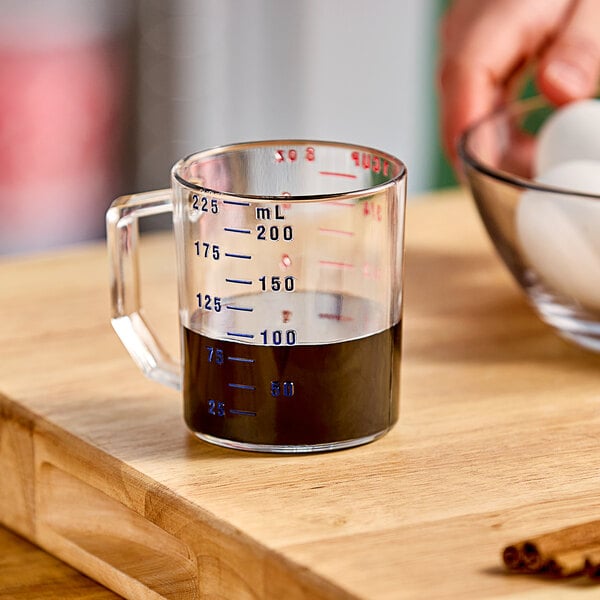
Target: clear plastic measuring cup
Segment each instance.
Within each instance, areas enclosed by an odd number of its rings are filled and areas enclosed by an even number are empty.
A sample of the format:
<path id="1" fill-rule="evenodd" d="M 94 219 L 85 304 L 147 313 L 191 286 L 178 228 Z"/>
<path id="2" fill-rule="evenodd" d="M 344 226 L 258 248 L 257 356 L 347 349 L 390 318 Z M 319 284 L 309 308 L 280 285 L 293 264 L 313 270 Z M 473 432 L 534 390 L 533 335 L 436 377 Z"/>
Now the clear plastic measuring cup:
<path id="1" fill-rule="evenodd" d="M 172 170 L 172 189 L 117 198 L 106 215 L 112 278 L 112 324 L 123 343 L 146 376 L 183 391 L 185 419 L 190 430 L 203 440 L 231 448 L 271 452 L 306 452 L 338 449 L 369 442 L 386 433 L 398 418 L 406 168 L 397 158 L 374 149 L 333 142 L 287 140 L 237 144 L 200 152 L 179 161 Z M 141 316 L 138 274 L 137 222 L 139 217 L 172 210 L 178 265 L 181 359 L 177 362 L 167 356 Z"/>

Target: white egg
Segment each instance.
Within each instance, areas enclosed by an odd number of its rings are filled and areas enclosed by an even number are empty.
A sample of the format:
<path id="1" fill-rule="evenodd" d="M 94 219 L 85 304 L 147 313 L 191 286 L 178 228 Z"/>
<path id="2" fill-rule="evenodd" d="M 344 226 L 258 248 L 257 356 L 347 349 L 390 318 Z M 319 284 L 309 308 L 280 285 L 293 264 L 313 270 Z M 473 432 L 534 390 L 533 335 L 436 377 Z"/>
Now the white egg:
<path id="1" fill-rule="evenodd" d="M 559 194 L 530 190 L 522 194 L 517 210 L 516 219 L 517 236 L 525 258 L 532 269 L 551 289 L 571 297 L 589 308 L 600 310 L 600 201 L 566 194 Z M 600 195 L 600 161 L 570 161 L 554 167 L 536 179 L 542 183 L 575 191 Z"/>
<path id="2" fill-rule="evenodd" d="M 540 129 L 537 139 L 537 148 L 535 160 L 536 173 L 541 174 L 558 164 L 569 161 L 583 159 L 600 161 L 600 99 L 589 99 L 570 103 L 559 109 L 546 120 Z"/>

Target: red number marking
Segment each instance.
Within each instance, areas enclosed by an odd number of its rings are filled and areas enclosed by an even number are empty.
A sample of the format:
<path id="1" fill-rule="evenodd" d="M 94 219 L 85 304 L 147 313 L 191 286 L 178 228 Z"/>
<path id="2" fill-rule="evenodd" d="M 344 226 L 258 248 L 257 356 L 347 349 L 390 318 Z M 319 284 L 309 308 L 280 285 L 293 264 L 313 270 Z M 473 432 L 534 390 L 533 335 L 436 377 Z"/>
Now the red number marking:
<path id="1" fill-rule="evenodd" d="M 286 150 L 280 149 L 275 150 L 274 155 L 275 160 L 277 163 L 290 162 L 295 162 L 298 158 L 298 152 L 295 148 L 290 148 Z M 315 151 L 314 147 L 306 147 L 304 156 L 306 160 L 311 162 L 315 160 Z"/>
<path id="2" fill-rule="evenodd" d="M 347 236 L 349 237 L 354 236 L 354 232 L 350 231 L 342 230 L 338 229 L 334 229 L 319 227 L 319 232 L 327 234 L 340 235 Z"/>
<path id="3" fill-rule="evenodd" d="M 281 265 L 282 267 L 287 268 L 292 265 L 292 261 L 288 254 L 283 254 L 281 260 Z"/>
<path id="4" fill-rule="evenodd" d="M 325 266 L 343 269 L 354 269 L 354 265 L 353 264 L 335 261 L 331 261 L 321 260 L 319 262 L 320 265 Z"/>
<path id="5" fill-rule="evenodd" d="M 386 177 L 389 172 L 389 162 L 383 158 L 383 160 L 377 155 L 365 152 L 352 151 L 351 156 L 352 161 L 356 167 L 361 167 L 364 169 L 370 169 L 375 173 L 383 172 Z"/>
<path id="6" fill-rule="evenodd" d="M 337 314 L 329 313 L 319 313 L 319 318 L 323 319 L 327 319 L 339 321 L 351 321 L 354 319 L 351 317 Z"/>
<path id="7" fill-rule="evenodd" d="M 366 218 L 370 215 L 379 222 L 381 222 L 383 217 L 382 214 L 382 206 L 379 204 L 375 204 L 371 201 L 365 201 L 363 207 L 363 214 Z"/>
<path id="8" fill-rule="evenodd" d="M 326 171 L 319 171 L 319 174 L 325 176 L 332 176 L 343 177 L 347 178 L 356 179 L 357 176 L 353 174 L 347 173 L 336 172 Z"/>

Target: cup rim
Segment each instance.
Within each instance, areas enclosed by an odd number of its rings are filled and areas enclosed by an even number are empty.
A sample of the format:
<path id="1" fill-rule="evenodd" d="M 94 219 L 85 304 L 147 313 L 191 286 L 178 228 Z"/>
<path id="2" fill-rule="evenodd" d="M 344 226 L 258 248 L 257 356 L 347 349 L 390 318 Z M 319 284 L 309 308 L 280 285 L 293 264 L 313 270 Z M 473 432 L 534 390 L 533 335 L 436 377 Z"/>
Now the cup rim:
<path id="1" fill-rule="evenodd" d="M 466 129 L 458 141 L 458 154 L 463 164 L 491 178 L 513 186 L 542 192 L 586 198 L 600 201 L 600 194 L 595 194 L 583 192 L 546 184 L 516 175 L 504 170 L 490 166 L 476 156 L 470 147 L 471 136 L 477 132 L 479 127 L 502 114 L 506 113 L 516 116 L 523 116 L 526 112 L 536 109 L 553 106 L 540 95 L 526 99 L 504 104 L 479 119 Z"/>
<path id="2" fill-rule="evenodd" d="M 311 139 L 283 138 L 232 143 L 213 147 L 191 153 L 178 161 L 171 169 L 172 178 L 179 184 L 189 189 L 207 194 L 242 199 L 250 201 L 273 202 L 291 201 L 298 202 L 315 202 L 328 200 L 356 198 L 377 193 L 394 186 L 407 177 L 407 169 L 403 161 L 391 154 L 371 147 L 358 144 L 325 140 Z M 192 161 L 201 156 L 208 157 L 232 149 L 239 150 L 259 146 L 267 146 L 270 145 L 300 145 L 304 146 L 309 145 L 334 146 L 378 155 L 386 160 L 397 169 L 397 173 L 384 182 L 376 185 L 340 192 L 323 194 L 289 195 L 269 195 L 243 194 L 209 188 L 190 181 L 182 174 L 182 170 Z"/>

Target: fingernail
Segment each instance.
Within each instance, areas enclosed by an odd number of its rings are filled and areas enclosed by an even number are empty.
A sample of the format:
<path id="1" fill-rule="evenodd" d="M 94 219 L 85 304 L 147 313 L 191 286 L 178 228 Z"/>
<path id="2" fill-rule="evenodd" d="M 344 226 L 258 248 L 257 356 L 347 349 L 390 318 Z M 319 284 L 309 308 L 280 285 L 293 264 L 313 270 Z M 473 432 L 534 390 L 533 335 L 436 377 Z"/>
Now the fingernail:
<path id="1" fill-rule="evenodd" d="M 557 88 L 561 89 L 563 92 L 572 97 L 578 97 L 588 93 L 589 81 L 585 72 L 575 64 L 561 60 L 552 61 L 546 68 L 544 74 L 547 81 Z"/>

